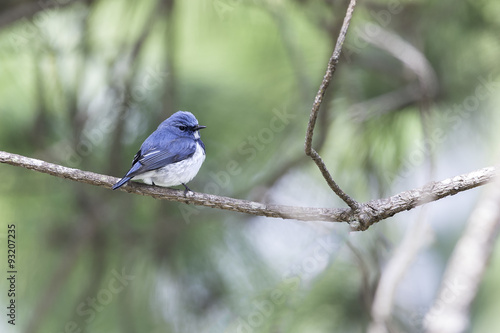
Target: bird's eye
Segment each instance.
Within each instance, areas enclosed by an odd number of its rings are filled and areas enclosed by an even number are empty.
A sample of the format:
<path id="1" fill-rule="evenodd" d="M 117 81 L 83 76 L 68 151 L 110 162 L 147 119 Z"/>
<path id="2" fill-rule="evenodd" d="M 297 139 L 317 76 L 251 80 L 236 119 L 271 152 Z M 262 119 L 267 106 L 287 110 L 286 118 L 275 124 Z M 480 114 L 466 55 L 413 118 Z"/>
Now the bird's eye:
<path id="1" fill-rule="evenodd" d="M 185 131 L 187 128 L 184 126 L 180 126 L 178 127 L 181 131 Z"/>

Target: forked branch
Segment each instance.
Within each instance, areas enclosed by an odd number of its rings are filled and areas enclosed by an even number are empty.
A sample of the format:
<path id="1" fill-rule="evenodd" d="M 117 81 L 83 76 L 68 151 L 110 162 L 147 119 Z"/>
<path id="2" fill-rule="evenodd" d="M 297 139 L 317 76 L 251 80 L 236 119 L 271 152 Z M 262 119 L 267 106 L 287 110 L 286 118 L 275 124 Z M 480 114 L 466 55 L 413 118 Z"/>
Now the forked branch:
<path id="1" fill-rule="evenodd" d="M 336 68 L 356 2 L 351 0 L 333 53 L 328 63 L 327 70 L 314 101 L 309 120 L 305 141 L 305 153 L 312 158 L 317 165 L 331 189 L 347 204 L 350 208 L 331 208 L 299 207 L 279 205 L 273 205 L 202 193 L 189 192 L 185 195 L 184 191 L 131 182 L 119 189 L 127 192 L 161 199 L 189 204 L 245 213 L 253 215 L 307 221 L 348 222 L 353 230 L 366 230 L 374 223 L 392 216 L 400 212 L 412 209 L 420 205 L 480 186 L 492 181 L 497 172 L 498 168 L 490 167 L 437 182 L 431 182 L 420 188 L 408 191 L 383 199 L 372 200 L 366 203 L 359 203 L 348 196 L 334 181 L 321 157 L 312 147 L 312 141 L 314 129 L 319 110 L 326 90 L 331 80 Z M 109 189 L 119 180 L 115 177 L 74 169 L 19 155 L 0 151 L 0 163 L 4 163 L 25 168 L 78 182 L 99 186 Z"/>
<path id="2" fill-rule="evenodd" d="M 189 192 L 186 196 L 183 191 L 131 182 L 119 189 L 127 192 L 172 201 L 244 213 L 261 216 L 308 221 L 348 222 L 355 231 L 366 230 L 373 224 L 403 211 L 409 210 L 423 204 L 456 194 L 460 192 L 480 186 L 492 181 L 497 172 L 498 168 L 488 167 L 437 182 L 432 182 L 420 188 L 404 192 L 385 199 L 379 199 L 360 204 L 357 210 L 346 208 L 325 208 L 272 205 L 209 194 Z M 114 177 L 67 167 L 11 153 L 0 151 L 0 162 L 79 182 L 110 189 L 119 179 Z"/>
<path id="3" fill-rule="evenodd" d="M 327 69 L 322 82 L 316 95 L 311 111 L 306 133 L 305 142 L 305 154 L 311 157 L 318 167 L 329 186 L 350 208 L 356 211 L 360 208 L 359 204 L 342 190 L 333 179 L 321 157 L 312 146 L 312 141 L 314 129 L 321 104 L 322 104 L 323 98 L 332 78 L 341 54 L 342 48 L 353 13 L 356 4 L 356 0 L 351 0 L 349 5 L 332 55 L 328 63 Z"/>

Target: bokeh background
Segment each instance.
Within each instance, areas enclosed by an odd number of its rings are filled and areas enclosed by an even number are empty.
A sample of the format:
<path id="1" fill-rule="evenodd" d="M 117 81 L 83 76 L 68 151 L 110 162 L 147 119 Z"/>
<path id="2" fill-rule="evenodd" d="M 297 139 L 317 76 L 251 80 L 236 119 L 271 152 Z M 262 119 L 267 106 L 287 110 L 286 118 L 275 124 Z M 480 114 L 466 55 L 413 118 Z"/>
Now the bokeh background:
<path id="1" fill-rule="evenodd" d="M 209 0 L 44 0 L 1 1 L 0 6 L 0 149 L 62 165 L 120 177 L 128 170 L 132 158 L 145 138 L 166 118 L 179 109 L 191 111 L 206 128 L 201 134 L 207 148 L 207 160 L 190 187 L 196 191 L 280 204 L 342 208 L 344 204 L 331 192 L 313 162 L 303 156 L 303 143 L 309 113 L 347 7 L 347 1 Z M 76 183 L 15 167 L 0 164 L 0 238 L 5 245 L 8 223 L 17 225 L 17 321 L 14 328 L 2 315 L 1 332 L 362 332 L 368 329 L 373 296 L 382 275 L 406 238 L 416 241 L 394 286 L 394 302 L 389 325 L 392 332 L 424 332 L 424 317 L 433 303 L 449 257 L 484 189 L 475 189 L 390 218 L 361 233 L 350 233 L 346 224 L 271 219 L 184 205 Z M 337 71 L 319 116 L 314 143 L 339 185 L 357 200 L 367 201 L 498 163 L 500 84 L 500 2 L 495 0 L 397 1 L 367 1 L 358 3 Z M 489 332 L 500 325 L 500 259 L 497 245 L 471 312 L 470 332 Z M 7 279 L 1 278 L 2 309 L 7 305 Z"/>

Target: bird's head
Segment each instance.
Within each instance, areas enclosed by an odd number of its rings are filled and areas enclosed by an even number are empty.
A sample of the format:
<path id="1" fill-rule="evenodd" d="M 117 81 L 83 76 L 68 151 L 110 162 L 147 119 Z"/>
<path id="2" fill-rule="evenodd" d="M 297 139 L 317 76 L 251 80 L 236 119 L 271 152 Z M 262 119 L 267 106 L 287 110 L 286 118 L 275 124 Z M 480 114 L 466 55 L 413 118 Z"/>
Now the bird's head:
<path id="1" fill-rule="evenodd" d="M 200 138 L 198 130 L 205 128 L 207 126 L 200 126 L 196 118 L 192 113 L 185 111 L 178 111 L 161 123 L 158 129 L 163 129 L 167 130 L 171 133 L 181 137 L 193 137 L 196 139 Z"/>

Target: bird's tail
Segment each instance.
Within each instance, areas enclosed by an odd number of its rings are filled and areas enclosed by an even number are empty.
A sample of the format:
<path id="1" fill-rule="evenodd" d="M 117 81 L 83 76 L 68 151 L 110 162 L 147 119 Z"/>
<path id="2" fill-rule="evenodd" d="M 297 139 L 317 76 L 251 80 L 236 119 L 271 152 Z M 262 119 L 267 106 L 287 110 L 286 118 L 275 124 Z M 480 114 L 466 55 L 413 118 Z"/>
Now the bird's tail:
<path id="1" fill-rule="evenodd" d="M 132 178 L 127 176 L 125 177 L 122 178 L 122 179 L 112 186 L 112 189 L 115 190 L 119 188 L 129 181 Z"/>

